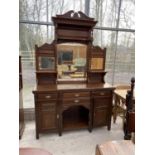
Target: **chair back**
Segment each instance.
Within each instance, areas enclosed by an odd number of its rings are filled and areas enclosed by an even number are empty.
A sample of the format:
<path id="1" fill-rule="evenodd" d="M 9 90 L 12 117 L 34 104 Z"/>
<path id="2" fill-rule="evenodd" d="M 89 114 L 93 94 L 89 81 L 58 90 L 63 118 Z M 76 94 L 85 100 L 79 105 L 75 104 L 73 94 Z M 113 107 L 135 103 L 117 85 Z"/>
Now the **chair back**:
<path id="1" fill-rule="evenodd" d="M 124 132 L 125 134 L 124 139 L 130 139 L 131 137 L 131 133 L 134 132 L 135 132 L 135 101 L 134 92 L 135 82 L 135 78 L 132 78 L 131 81 L 131 90 L 128 90 L 126 97 L 126 105 L 127 109 L 126 114 L 124 125 Z"/>

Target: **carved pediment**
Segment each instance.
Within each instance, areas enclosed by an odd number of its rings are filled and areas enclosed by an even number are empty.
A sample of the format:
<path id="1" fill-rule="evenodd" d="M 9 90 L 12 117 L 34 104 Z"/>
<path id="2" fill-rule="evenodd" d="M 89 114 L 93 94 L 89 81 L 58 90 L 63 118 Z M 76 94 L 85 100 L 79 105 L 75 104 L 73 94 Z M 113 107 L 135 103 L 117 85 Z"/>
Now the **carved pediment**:
<path id="1" fill-rule="evenodd" d="M 104 48 L 103 50 L 101 47 L 97 46 L 92 46 L 92 51 L 95 52 L 102 52 L 106 49 Z"/>
<path id="2" fill-rule="evenodd" d="M 92 42 L 92 34 L 93 28 L 96 24 L 98 22 L 93 19 L 95 18 L 91 18 L 86 15 L 80 11 L 76 12 L 75 13 L 72 9 L 71 11 L 69 11 L 64 14 L 60 15 L 56 15 L 56 17 L 52 17 L 52 18 L 55 28 L 56 41 L 63 42 L 67 41 L 78 42 L 83 42 L 85 43 Z"/>
<path id="3" fill-rule="evenodd" d="M 92 58 L 95 58 L 91 60 L 95 62 L 94 63 L 96 64 L 95 60 L 96 61 L 100 62 L 98 61 L 103 61 L 103 57 L 105 60 L 106 54 L 106 48 L 102 48 L 98 46 L 92 46 L 91 50 L 91 54 Z M 100 63 L 103 64 L 103 62 Z M 95 59 L 96 58 L 98 59 Z M 99 59 L 100 59 L 101 60 L 99 60 Z M 104 61 L 104 63 L 105 63 L 105 62 Z M 94 68 L 94 67 L 93 66 L 93 68 Z"/>
<path id="4" fill-rule="evenodd" d="M 82 12 L 81 11 L 75 12 L 72 10 L 69 11 L 62 15 L 57 15 L 57 17 L 66 18 L 78 19 L 83 20 L 94 20 L 94 18 L 91 18 L 86 15 Z"/>
<path id="5" fill-rule="evenodd" d="M 54 40 L 53 42 L 49 44 L 47 43 L 46 43 L 39 47 L 36 45 L 36 50 L 38 51 L 42 51 L 46 50 L 44 51 L 48 50 L 52 50 L 56 47 L 55 46 Z"/>
<path id="6" fill-rule="evenodd" d="M 39 47 L 36 45 L 35 46 L 35 51 L 37 55 L 55 55 L 54 52 L 55 54 L 54 50 L 55 52 L 55 41 L 53 41 L 53 42 L 49 44 L 47 43 L 46 43 Z"/>

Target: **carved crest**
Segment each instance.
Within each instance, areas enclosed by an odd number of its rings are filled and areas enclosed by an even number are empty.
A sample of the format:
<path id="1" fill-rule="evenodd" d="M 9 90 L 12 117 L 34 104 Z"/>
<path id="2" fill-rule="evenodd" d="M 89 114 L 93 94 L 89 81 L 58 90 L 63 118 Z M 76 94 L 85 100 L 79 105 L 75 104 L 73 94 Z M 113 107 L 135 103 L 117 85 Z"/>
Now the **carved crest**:
<path id="1" fill-rule="evenodd" d="M 47 43 L 46 43 L 39 47 L 36 45 L 36 49 L 39 50 L 53 50 L 55 46 L 53 45 L 55 45 L 54 42 L 53 40 L 53 42 L 49 44 Z"/>
<path id="2" fill-rule="evenodd" d="M 57 15 L 57 17 L 66 18 L 70 18 L 84 20 L 94 20 L 94 18 L 91 18 L 86 15 L 82 12 L 81 11 L 75 12 L 72 10 L 69 11 L 62 15 Z"/>
<path id="3" fill-rule="evenodd" d="M 106 49 L 104 48 L 103 50 L 101 47 L 97 46 L 92 46 L 92 51 L 95 52 L 102 52 Z"/>

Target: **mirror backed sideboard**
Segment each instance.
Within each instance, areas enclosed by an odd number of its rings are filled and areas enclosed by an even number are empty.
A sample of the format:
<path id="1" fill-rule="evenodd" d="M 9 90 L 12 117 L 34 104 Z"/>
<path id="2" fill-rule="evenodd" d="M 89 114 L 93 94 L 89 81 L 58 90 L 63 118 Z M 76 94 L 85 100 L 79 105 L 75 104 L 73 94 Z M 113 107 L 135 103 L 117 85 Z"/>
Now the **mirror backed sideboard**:
<path id="1" fill-rule="evenodd" d="M 38 139 L 40 133 L 53 132 L 57 132 L 61 136 L 63 131 L 86 128 L 91 132 L 94 127 L 105 126 L 110 130 L 111 126 L 112 102 L 114 87 L 106 83 L 104 78 L 106 74 L 105 68 L 106 54 L 106 48 L 102 48 L 98 46 L 93 46 L 93 28 L 97 22 L 94 19 L 87 16 L 81 12 L 74 12 L 72 10 L 62 15 L 55 15 L 57 16 L 52 18 L 55 28 L 55 38 L 51 44 L 46 43 L 39 47 L 36 44 L 35 49 L 36 75 L 36 86 L 33 91 L 35 102 L 36 130 L 36 138 Z"/>

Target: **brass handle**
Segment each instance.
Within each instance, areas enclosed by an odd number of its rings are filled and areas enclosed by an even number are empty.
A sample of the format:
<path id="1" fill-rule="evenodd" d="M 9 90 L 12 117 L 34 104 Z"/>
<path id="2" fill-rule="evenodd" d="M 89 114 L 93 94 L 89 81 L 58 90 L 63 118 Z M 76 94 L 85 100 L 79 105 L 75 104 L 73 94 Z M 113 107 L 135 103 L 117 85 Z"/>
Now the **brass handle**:
<path id="1" fill-rule="evenodd" d="M 48 95 L 44 97 L 47 99 L 52 98 L 50 97 L 52 96 Z"/>
<path id="2" fill-rule="evenodd" d="M 80 101 L 78 100 L 74 100 L 75 103 L 78 103 Z"/>
<path id="3" fill-rule="evenodd" d="M 75 94 L 75 97 L 79 97 L 79 94 Z"/>
<path id="4" fill-rule="evenodd" d="M 57 119 L 59 119 L 59 115 L 57 113 Z"/>

